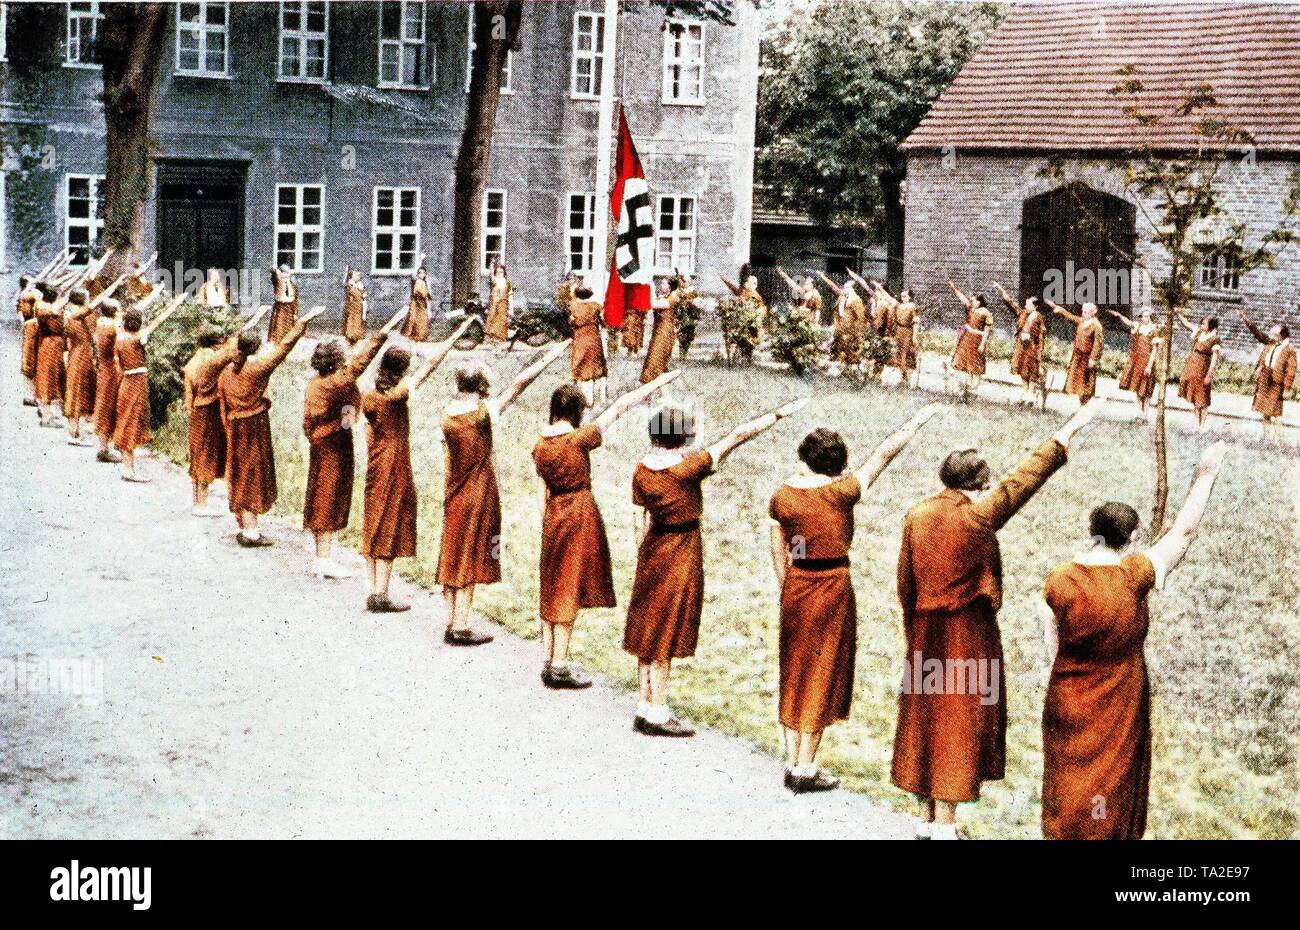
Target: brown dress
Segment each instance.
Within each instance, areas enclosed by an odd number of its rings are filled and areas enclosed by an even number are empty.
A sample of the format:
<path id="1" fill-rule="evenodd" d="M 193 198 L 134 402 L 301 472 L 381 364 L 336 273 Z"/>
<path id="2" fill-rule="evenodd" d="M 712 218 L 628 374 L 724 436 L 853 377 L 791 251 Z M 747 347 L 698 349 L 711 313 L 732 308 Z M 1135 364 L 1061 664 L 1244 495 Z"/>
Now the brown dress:
<path id="1" fill-rule="evenodd" d="M 359 415 L 362 411 L 362 399 L 356 383 L 378 353 L 384 341 L 384 336 L 375 335 L 368 338 L 340 369 L 328 375 L 315 377 L 309 382 L 305 392 L 303 430 L 310 444 L 307 479 L 303 509 L 303 529 L 321 532 L 338 532 L 347 526 L 351 508 L 355 466 L 353 432 L 341 426 L 343 406 L 351 406 Z"/>
<path id="2" fill-rule="evenodd" d="M 509 314 L 512 285 L 508 278 L 499 284 L 494 277 L 490 286 L 489 303 L 484 331 L 486 339 L 499 342 L 506 340 L 509 335 Z"/>
<path id="3" fill-rule="evenodd" d="M 1048 440 L 989 493 L 973 501 L 962 491 L 947 489 L 912 508 L 905 517 L 897 574 L 906 645 L 906 671 L 900 692 L 891 779 L 897 787 L 922 797 L 950 802 L 976 801 L 982 781 L 1002 779 L 1005 765 L 1006 692 L 997 615 L 1002 599 L 1001 558 L 996 533 L 1066 461 L 1066 450 L 1054 440 Z M 926 660 L 943 664 L 937 689 L 925 668 Z M 981 695 L 977 675 L 997 690 L 995 697 Z M 970 679 L 958 682 L 955 671 Z M 953 687 L 945 687 L 951 674 Z"/>
<path id="4" fill-rule="evenodd" d="M 1128 359 L 1119 383 L 1120 389 L 1133 391 L 1139 398 L 1148 399 L 1152 396 L 1154 385 L 1154 374 L 1149 369 L 1156 326 L 1143 324 L 1131 331 L 1128 350 Z"/>
<path id="5" fill-rule="evenodd" d="M 408 304 L 408 314 L 403 323 L 403 335 L 415 342 L 428 342 L 430 330 L 429 289 L 427 281 L 413 277 Z"/>
<path id="6" fill-rule="evenodd" d="M 487 407 L 482 403 L 466 413 L 443 415 L 442 428 L 447 454 L 442 537 L 436 581 L 443 586 L 456 589 L 478 584 L 494 583 L 500 581 L 501 507 L 492 454 L 493 444 L 492 419 Z"/>
<path id="7" fill-rule="evenodd" d="M 1217 332 L 1208 338 L 1201 338 L 1206 332 L 1200 331 L 1194 340 L 1179 383 L 1179 396 L 1186 400 L 1198 409 L 1209 408 L 1212 398 L 1211 385 L 1205 382 L 1215 350 L 1221 343 Z"/>
<path id="8" fill-rule="evenodd" d="M 32 288 L 20 293 L 18 300 L 18 311 L 22 321 L 21 372 L 24 378 L 35 378 L 37 367 L 39 332 L 40 327 L 36 314 L 36 305 L 41 295 Z"/>
<path id="9" fill-rule="evenodd" d="M 966 320 L 959 334 L 952 361 L 953 367 L 958 371 L 981 377 L 986 371 L 986 345 L 982 348 L 981 343 L 985 338 L 984 334 L 991 328 L 992 322 L 991 314 L 985 307 L 978 307 L 967 311 Z"/>
<path id="10" fill-rule="evenodd" d="M 663 306 L 654 308 L 654 322 L 640 378 L 642 384 L 649 383 L 665 373 L 668 369 L 676 339 L 676 321 L 678 304 L 683 298 L 679 291 L 674 291 L 666 299 Z"/>
<path id="11" fill-rule="evenodd" d="M 1088 565 L 1072 562 L 1058 567 L 1048 576 L 1043 594 L 1057 621 L 1059 648 L 1049 679 L 1042 721 L 1043 754 L 1042 829 L 1046 839 L 1141 839 L 1145 831 L 1151 754 L 1150 697 L 1143 648 L 1149 625 L 1147 597 L 1157 582 L 1156 570 L 1147 555 L 1133 554 L 1112 565 Z"/>
<path id="12" fill-rule="evenodd" d="M 1065 393 L 1077 396 L 1081 403 L 1087 403 L 1095 395 L 1098 365 L 1104 348 L 1104 336 L 1101 323 L 1094 318 L 1086 319 L 1066 312 L 1064 317 L 1077 325 L 1064 387 Z"/>
<path id="13" fill-rule="evenodd" d="M 182 369 L 184 383 L 188 421 L 189 473 L 195 483 L 205 487 L 225 474 L 227 439 L 218 398 L 218 382 L 223 369 L 237 358 L 237 335 L 218 348 L 199 348 Z"/>
<path id="14" fill-rule="evenodd" d="M 862 361 L 862 340 L 866 323 L 866 309 L 861 297 L 855 293 L 846 298 L 841 298 L 835 317 L 831 351 L 831 357 L 846 365 L 856 365 Z"/>
<path id="15" fill-rule="evenodd" d="M 367 460 L 361 552 L 367 558 L 389 560 L 416 555 L 418 501 L 410 459 L 409 436 L 409 385 L 404 379 L 387 392 L 373 391 L 365 396 L 362 406 L 367 423 Z"/>
<path id="16" fill-rule="evenodd" d="M 50 404 L 61 400 L 64 392 L 65 374 L 64 354 L 65 346 L 65 331 L 62 311 L 42 299 L 37 301 L 35 311 L 39 326 L 35 387 L 36 399 L 43 404 Z"/>
<path id="17" fill-rule="evenodd" d="M 145 348 L 137 333 L 124 332 L 116 339 L 115 350 L 120 376 L 116 399 L 113 445 L 122 452 L 132 452 L 136 447 L 149 444 L 151 437 L 151 418 L 149 400 L 149 389 Z"/>
<path id="18" fill-rule="evenodd" d="M 915 331 L 918 313 L 915 304 L 909 301 L 900 303 L 895 307 L 890 315 L 894 350 L 889 364 L 901 371 L 905 380 L 910 371 L 917 367 L 917 353 Z"/>
<path id="19" fill-rule="evenodd" d="M 604 351 L 600 336 L 601 305 L 593 300 L 583 300 L 573 299 L 568 304 L 569 320 L 572 332 L 571 353 L 571 369 L 573 381 L 581 383 L 606 377 L 607 372 Z"/>
<path id="20" fill-rule="evenodd" d="M 1284 400 L 1292 391 L 1297 372 L 1297 352 L 1288 340 L 1265 348 L 1261 353 L 1257 366 L 1256 385 L 1252 408 L 1264 416 L 1276 418 L 1283 415 Z"/>
<path id="21" fill-rule="evenodd" d="M 274 300 L 269 320 L 267 342 L 279 343 L 295 324 L 299 313 L 298 290 L 296 283 L 287 277 L 281 278 L 276 276 Z"/>
<path id="22" fill-rule="evenodd" d="M 111 442 L 115 431 L 117 398 L 120 379 L 120 370 L 118 366 L 116 352 L 117 327 L 114 318 L 101 316 L 97 321 L 94 336 L 96 354 L 98 362 L 96 395 L 94 413 L 96 435 L 102 440 Z"/>
<path id="23" fill-rule="evenodd" d="M 342 317 L 342 337 L 351 344 L 355 344 L 366 336 L 366 323 L 364 314 L 366 293 L 365 285 L 355 284 L 346 284 Z"/>
<path id="24" fill-rule="evenodd" d="M 632 307 L 627 307 L 622 328 L 622 346 L 633 354 L 639 354 L 644 342 L 645 322 L 646 312 Z"/>
<path id="25" fill-rule="evenodd" d="M 1017 323 L 1011 368 L 1012 374 L 1019 377 L 1028 384 L 1039 384 L 1042 379 L 1042 359 L 1046 330 L 1045 320 L 1040 312 L 1017 309 Z"/>
<path id="26" fill-rule="evenodd" d="M 602 444 L 600 428 L 588 425 L 566 433 L 542 436 L 532 450 L 536 469 L 547 490 L 542 532 L 540 563 L 540 617 L 551 623 L 571 624 L 579 608 L 615 607 L 610 551 L 604 523 L 591 490 L 590 452 Z"/>
<path id="27" fill-rule="evenodd" d="M 680 462 L 658 471 L 640 463 L 634 471 L 632 493 L 633 503 L 648 510 L 650 524 L 639 546 L 636 570 L 624 633 L 623 648 L 645 663 L 690 657 L 695 653 L 702 609 L 704 580 L 702 539 L 699 524 L 702 511 L 702 483 L 713 471 L 712 457 L 706 450 L 687 454 Z"/>
<path id="28" fill-rule="evenodd" d="M 278 492 L 269 417 L 270 401 L 266 394 L 272 374 L 288 355 L 305 330 L 306 324 L 300 321 L 290 328 L 282 341 L 272 343 L 258 355 L 228 365 L 218 377 L 218 396 L 227 439 L 226 476 L 229 510 L 235 514 L 246 512 L 265 514 L 274 506 Z"/>
<path id="29" fill-rule="evenodd" d="M 68 347 L 66 377 L 63 407 L 64 415 L 71 420 L 93 417 L 96 397 L 96 382 L 94 338 L 92 330 L 94 310 L 84 310 L 77 315 L 68 317 L 65 323 L 66 341 Z"/>
<path id="30" fill-rule="evenodd" d="M 780 681 L 779 719 L 783 727 L 803 733 L 816 733 L 835 721 L 849 719 L 852 699 L 856 645 L 856 605 L 848 557 L 854 531 L 853 509 L 861 497 L 861 484 L 852 474 L 811 489 L 784 485 L 771 498 L 768 516 L 780 523 L 790 561 L 781 590 L 779 653 Z"/>

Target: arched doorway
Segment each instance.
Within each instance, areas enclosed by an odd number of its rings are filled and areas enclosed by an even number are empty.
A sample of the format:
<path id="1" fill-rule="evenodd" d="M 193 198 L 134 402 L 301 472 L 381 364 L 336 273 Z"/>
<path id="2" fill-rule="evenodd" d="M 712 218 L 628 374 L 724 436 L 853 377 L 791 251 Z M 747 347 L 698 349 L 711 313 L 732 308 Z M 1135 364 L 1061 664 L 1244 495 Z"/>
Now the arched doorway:
<path id="1" fill-rule="evenodd" d="M 1019 292 L 1022 300 L 1030 296 L 1048 297 L 1065 306 L 1076 306 L 1086 301 L 1127 314 L 1135 296 L 1132 291 L 1136 209 L 1133 203 L 1076 182 L 1024 200 L 1022 210 L 1020 280 Z"/>

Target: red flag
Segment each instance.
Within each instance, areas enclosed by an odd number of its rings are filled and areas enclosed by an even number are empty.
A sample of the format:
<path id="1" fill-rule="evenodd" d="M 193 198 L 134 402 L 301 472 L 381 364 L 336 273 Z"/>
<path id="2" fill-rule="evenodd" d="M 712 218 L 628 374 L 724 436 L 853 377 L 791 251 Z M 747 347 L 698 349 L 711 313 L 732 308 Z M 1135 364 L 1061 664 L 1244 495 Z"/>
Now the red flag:
<path id="1" fill-rule="evenodd" d="M 616 179 L 611 195 L 610 208 L 615 220 L 617 235 L 605 297 L 604 310 L 606 324 L 614 327 L 621 326 L 629 309 L 645 312 L 651 308 L 651 285 L 653 277 L 653 214 L 643 169 L 629 129 L 624 108 L 620 105 Z"/>

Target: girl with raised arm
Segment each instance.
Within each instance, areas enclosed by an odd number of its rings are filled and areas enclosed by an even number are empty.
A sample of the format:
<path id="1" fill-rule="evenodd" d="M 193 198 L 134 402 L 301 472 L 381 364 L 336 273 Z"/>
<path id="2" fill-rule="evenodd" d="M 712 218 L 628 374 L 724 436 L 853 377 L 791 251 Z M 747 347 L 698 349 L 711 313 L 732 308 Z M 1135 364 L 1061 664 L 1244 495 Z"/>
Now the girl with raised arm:
<path id="1" fill-rule="evenodd" d="M 1261 414 L 1264 441 L 1271 439 L 1275 426 L 1275 421 L 1282 418 L 1284 401 L 1293 389 L 1297 372 L 1297 353 L 1289 339 L 1290 329 L 1285 323 L 1277 322 L 1267 334 L 1250 320 L 1243 309 L 1238 309 L 1238 316 L 1254 338 L 1264 346 L 1256 363 L 1256 382 L 1252 405 L 1253 409 Z"/>
<path id="2" fill-rule="evenodd" d="M 1031 406 L 1037 401 L 1043 381 L 1042 359 L 1046 336 L 1046 321 L 1038 306 L 1038 297 L 1028 296 L 1023 306 L 1014 300 L 1000 284 L 993 284 L 1006 307 L 1015 315 L 1016 323 L 1011 372 L 1023 381 L 1024 393 L 1020 402 Z"/>
<path id="3" fill-rule="evenodd" d="M 111 298 L 103 298 L 99 307 L 99 314 L 94 332 L 94 347 L 96 355 L 96 392 L 94 414 L 95 432 L 99 445 L 97 461 L 103 463 L 119 463 L 123 458 L 111 447 L 115 428 L 117 395 L 120 379 L 120 372 L 116 356 L 116 341 L 118 333 L 118 316 L 121 310 L 120 302 Z"/>
<path id="4" fill-rule="evenodd" d="M 966 318 L 959 333 L 955 349 L 950 362 L 953 369 L 959 373 L 963 401 L 967 399 L 976 392 L 986 371 L 987 359 L 987 344 L 992 332 L 992 314 L 987 308 L 987 302 L 983 295 L 966 296 L 951 280 L 947 284 L 966 309 Z"/>
<path id="5" fill-rule="evenodd" d="M 23 406 L 37 407 L 35 387 L 35 378 L 37 365 L 39 332 L 39 322 L 36 315 L 36 305 L 41 296 L 34 279 L 26 274 L 19 278 L 19 286 L 17 298 L 17 309 L 21 322 L 21 371 L 24 387 L 22 399 Z"/>
<path id="6" fill-rule="evenodd" d="M 590 453 L 602 444 L 605 432 L 635 407 L 682 373 L 676 370 L 623 395 L 587 425 L 581 425 L 587 401 L 573 385 L 562 385 L 554 390 L 550 404 L 550 421 L 532 451 L 544 504 L 540 564 L 540 605 L 542 656 L 542 684 L 551 689 L 583 689 L 591 686 L 591 678 L 569 661 L 569 646 L 575 620 L 580 609 L 615 606 L 610 555 L 605 527 L 591 489 Z"/>
<path id="7" fill-rule="evenodd" d="M 423 264 L 424 258 L 422 253 L 416 266 L 417 270 L 411 279 L 407 313 L 403 327 L 402 334 L 413 342 L 425 342 L 429 340 L 430 324 L 430 291 L 427 278 L 427 272 Z"/>
<path id="8" fill-rule="evenodd" d="M 484 333 L 487 340 L 494 343 L 504 343 L 509 336 L 511 302 L 513 287 L 504 264 L 494 261 L 490 281 L 489 300 Z"/>
<path id="9" fill-rule="evenodd" d="M 472 319 L 467 318 L 449 338 L 437 344 L 428 360 L 412 378 L 407 378 L 412 356 L 408 343 L 390 345 L 381 356 L 374 390 L 366 394 L 361 404 L 367 425 L 367 458 L 361 552 L 366 560 L 369 589 L 366 605 L 369 612 L 388 613 L 408 611 L 411 605 L 394 601 L 388 596 L 394 559 L 416 555 L 418 500 L 410 457 L 409 430 L 409 399 L 439 366 Z M 333 511 L 333 502 L 324 501 L 312 521 L 318 525 L 337 526 L 339 522 L 320 511 Z M 346 573 L 332 565 L 332 571 L 318 571 L 318 576 L 343 577 Z M 351 375 L 345 368 L 334 376 L 340 383 Z M 347 508 L 340 508 L 338 515 L 346 525 Z M 376 350 L 385 337 L 386 331 L 376 336 Z M 403 317 L 400 313 L 389 322 L 393 326 Z"/>
<path id="10" fill-rule="evenodd" d="M 360 271 L 349 267 L 345 272 L 342 320 L 342 336 L 350 345 L 354 345 L 366 337 L 367 291 Z"/>
<path id="11" fill-rule="evenodd" d="M 35 395 L 37 401 L 39 425 L 55 428 L 65 424 L 61 412 L 65 380 L 65 366 L 64 357 L 66 342 L 63 308 L 68 301 L 68 295 L 60 296 L 59 291 L 50 282 L 39 282 L 38 287 L 40 295 L 35 304 L 34 312 L 38 325 Z"/>
<path id="12" fill-rule="evenodd" d="M 837 297 L 833 334 L 830 350 L 831 359 L 840 365 L 840 371 L 861 367 L 862 362 L 863 338 L 866 327 L 866 309 L 861 296 L 857 294 L 854 283 L 850 280 L 842 286 L 836 284 L 821 271 L 817 273 Z"/>
<path id="13" fill-rule="evenodd" d="M 82 421 L 86 420 L 87 429 L 93 429 L 93 418 L 96 393 L 96 375 L 92 321 L 96 307 L 90 301 L 88 292 L 81 286 L 72 289 L 64 323 L 67 348 L 66 381 L 63 404 L 63 411 L 67 422 L 68 444 L 76 446 L 91 446 L 91 441 L 82 437 Z"/>
<path id="14" fill-rule="evenodd" d="M 1119 389 L 1133 391 L 1141 415 L 1145 413 L 1147 404 L 1153 393 L 1155 380 L 1154 367 L 1164 340 L 1160 328 L 1154 321 L 1151 308 L 1145 306 L 1140 313 L 1139 319 L 1135 321 L 1113 310 L 1106 311 L 1130 331 L 1127 362 L 1119 383 Z"/>
<path id="15" fill-rule="evenodd" d="M 265 352 L 260 336 L 252 329 L 239 333 L 236 356 L 220 373 L 217 390 L 222 420 L 227 435 L 226 478 L 229 511 L 235 516 L 239 529 L 236 539 L 239 545 L 250 548 L 270 546 L 274 542 L 260 533 L 258 516 L 270 511 L 278 494 L 269 417 L 270 401 L 266 395 L 271 377 L 303 335 L 310 321 L 324 312 L 324 306 L 314 308 L 292 325 L 279 341 L 269 341 Z"/>
<path id="16" fill-rule="evenodd" d="M 123 318 L 123 331 L 116 339 L 114 348 L 119 375 L 115 409 L 113 442 L 122 457 L 122 479 L 129 482 L 143 482 L 149 480 L 136 476 L 134 450 L 151 442 L 151 416 L 146 349 L 146 345 L 152 333 L 178 309 L 184 299 L 183 294 L 176 298 L 145 326 L 140 310 L 133 308 L 125 312 Z"/>
<path id="17" fill-rule="evenodd" d="M 700 523 L 703 507 L 702 484 L 736 449 L 804 406 L 806 400 L 796 400 L 739 427 L 709 447 L 691 452 L 695 429 L 693 415 L 683 407 L 664 404 L 649 417 L 650 454 L 637 466 L 632 479 L 632 499 L 637 511 L 639 545 L 635 577 L 625 625 L 623 649 L 637 658 L 641 698 L 634 720 L 634 730 L 649 736 L 691 737 L 695 729 L 672 716 L 667 699 L 672 660 L 694 656 L 700 623 L 704 588 L 703 550 Z"/>
<path id="18" fill-rule="evenodd" d="M 1075 315 L 1062 306 L 1049 300 L 1048 304 L 1056 315 L 1060 316 L 1075 325 L 1075 334 L 1063 392 L 1078 397 L 1081 404 L 1086 404 L 1095 396 L 1098 368 L 1104 348 L 1104 334 L 1096 305 L 1091 302 L 1083 302 L 1080 315 Z"/>
<path id="19" fill-rule="evenodd" d="M 1126 503 L 1105 503 L 1092 511 L 1090 518 L 1091 547 L 1050 573 L 1043 588 L 1048 614 L 1044 630 L 1050 673 L 1042 719 L 1043 752 L 1042 831 L 1045 839 L 1142 839 L 1146 826 L 1151 758 L 1151 697 L 1143 647 L 1149 628 L 1148 596 L 1183 559 L 1202 520 L 1227 448 L 1221 441 L 1204 450 L 1186 499 L 1169 531 L 1145 551 L 1137 552 L 1134 544 L 1139 524 L 1137 512 Z"/>
<path id="20" fill-rule="evenodd" d="M 1213 376 L 1221 354 L 1221 339 L 1218 331 L 1219 321 L 1216 316 L 1205 316 L 1199 326 L 1194 325 L 1180 313 L 1175 314 L 1192 335 L 1192 345 L 1179 382 L 1179 396 L 1191 403 L 1195 410 L 1198 424 L 1203 432 L 1207 427 L 1207 414 L 1212 401 L 1212 390 Z"/>
<path id="21" fill-rule="evenodd" d="M 571 376 L 585 399 L 588 407 L 607 401 L 607 367 L 601 335 L 602 306 L 593 297 L 593 293 L 585 281 L 578 281 L 567 304 L 567 311 L 572 334 L 571 351 Z"/>
<path id="22" fill-rule="evenodd" d="M 273 302 L 268 328 L 267 343 L 279 344 L 294 326 L 299 313 L 298 290 L 291 269 L 286 263 L 276 268 L 272 268 Z"/>
<path id="23" fill-rule="evenodd" d="M 660 292 L 652 302 L 654 322 L 639 381 L 646 385 L 667 371 L 677 339 L 677 316 L 680 305 L 694 297 L 679 274 L 674 277 L 662 279 L 660 283 Z"/>
<path id="24" fill-rule="evenodd" d="M 443 641 L 452 646 L 478 646 L 492 641 L 493 636 L 472 630 L 469 623 L 476 586 L 500 581 L 502 548 L 500 498 L 493 458 L 493 430 L 495 422 L 545 369 L 569 349 L 568 339 L 549 348 L 523 370 L 503 392 L 491 397 L 491 372 L 482 362 L 464 365 L 455 372 L 457 392 L 445 409 L 441 424 L 446 460 L 442 535 L 436 581 L 443 586 L 448 622 Z"/>
<path id="25" fill-rule="evenodd" d="M 880 282 L 871 281 L 876 300 L 885 305 L 889 321 L 893 350 L 891 358 L 887 364 L 899 371 L 900 385 L 907 386 L 910 380 L 910 374 L 917 366 L 917 346 L 916 339 L 919 313 L 910 288 L 902 288 L 896 300 Z"/>
<path id="26" fill-rule="evenodd" d="M 208 504 L 210 485 L 225 473 L 227 439 L 217 395 L 218 380 L 222 371 L 237 358 L 239 335 L 255 327 L 270 308 L 264 304 L 237 331 L 223 342 L 220 332 L 209 327 L 199 333 L 197 350 L 181 369 L 188 424 L 189 472 L 192 483 L 192 515 L 204 517 L 221 517 L 224 511 Z"/>
<path id="27" fill-rule="evenodd" d="M 779 716 L 786 750 L 785 787 L 796 793 L 832 790 L 839 781 L 817 769 L 816 756 L 824 729 L 832 723 L 848 719 L 852 698 L 856 644 L 856 605 L 848 556 L 854 534 L 854 510 L 863 494 L 941 406 L 935 403 L 922 409 L 912 420 L 882 443 L 859 469 L 844 475 L 848 454 L 844 441 L 836 431 L 820 427 L 807 435 L 797 449 L 802 468 L 773 494 L 769 504 L 771 558 L 780 591 L 780 683 Z"/>

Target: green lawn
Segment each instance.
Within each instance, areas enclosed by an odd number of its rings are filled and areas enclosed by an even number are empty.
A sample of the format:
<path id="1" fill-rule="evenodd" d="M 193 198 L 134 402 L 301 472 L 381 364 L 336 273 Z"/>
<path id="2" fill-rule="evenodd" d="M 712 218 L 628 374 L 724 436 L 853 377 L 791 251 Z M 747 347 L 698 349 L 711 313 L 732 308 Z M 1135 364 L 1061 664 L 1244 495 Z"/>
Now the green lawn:
<path id="1" fill-rule="evenodd" d="M 1153 625 L 1148 647 L 1154 694 L 1155 753 L 1149 835 L 1156 837 L 1295 837 L 1297 826 L 1300 695 L 1300 591 L 1294 570 L 1300 508 L 1300 465 L 1280 454 L 1239 447 L 1229 458 L 1202 531 L 1187 560 L 1153 602 Z M 673 700 L 679 713 L 777 752 L 777 593 L 766 551 L 766 505 L 771 492 L 796 466 L 794 448 L 807 429 L 826 424 L 843 432 L 855 462 L 930 397 L 876 388 L 799 380 L 764 370 L 691 364 L 678 385 L 706 402 L 703 440 L 792 396 L 816 394 L 817 402 L 738 452 L 705 487 L 706 602 L 698 656 L 676 667 Z M 1041 770 L 1040 718 L 1043 696 L 1040 591 L 1045 574 L 1083 545 L 1088 509 L 1107 498 L 1128 501 L 1147 515 L 1153 482 L 1148 436 L 1142 427 L 1101 423 L 1082 439 L 1070 463 L 1002 533 L 1007 592 L 1001 615 L 1009 695 L 1008 777 L 963 814 L 970 834 L 988 837 L 1037 837 Z M 853 560 L 860 615 L 857 681 L 853 719 L 828 731 L 822 760 L 854 790 L 900 807 L 910 800 L 887 783 L 902 646 L 893 578 L 903 511 L 938 488 L 937 465 L 945 452 L 958 444 L 978 444 L 998 472 L 1008 469 L 1056 427 L 1052 416 L 977 403 L 951 406 L 924 430 L 860 505 Z M 482 592 L 476 605 L 483 614 L 522 636 L 534 637 L 540 510 L 530 455 L 549 392 L 568 372 L 562 360 L 503 419 L 497 440 L 508 558 L 505 583 Z M 399 571 L 432 587 L 438 547 L 443 464 L 434 429 L 450 388 L 447 374 L 439 372 L 413 402 L 414 463 L 421 500 L 419 558 L 399 563 Z M 635 558 L 630 490 L 631 471 L 646 448 L 642 421 L 617 431 L 594 457 L 595 491 L 609 529 L 620 605 L 628 600 Z M 274 378 L 272 407 L 283 513 L 299 512 L 307 454 L 300 423 L 307 367 L 295 360 Z M 621 650 L 622 611 L 617 609 L 584 613 L 575 633 L 575 656 L 628 689 L 635 687 L 635 662 Z M 1170 470 L 1177 504 L 1205 439 L 1175 434 Z M 158 449 L 184 459 L 180 423 L 160 430 Z M 623 388 L 633 385 L 639 367 L 620 359 L 612 372 Z M 500 362 L 498 380 L 512 377 L 523 357 Z M 360 523 L 360 472 L 352 523 Z"/>

